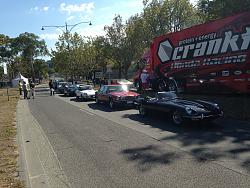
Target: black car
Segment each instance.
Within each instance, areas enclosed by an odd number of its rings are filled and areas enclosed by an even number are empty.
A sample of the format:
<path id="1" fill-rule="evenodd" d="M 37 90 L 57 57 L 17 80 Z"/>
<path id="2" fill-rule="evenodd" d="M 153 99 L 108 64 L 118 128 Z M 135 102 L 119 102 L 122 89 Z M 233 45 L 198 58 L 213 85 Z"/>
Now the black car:
<path id="1" fill-rule="evenodd" d="M 56 91 L 61 94 L 64 94 L 64 88 L 69 84 L 66 82 L 59 82 L 57 88 L 57 90 Z"/>
<path id="2" fill-rule="evenodd" d="M 64 90 L 64 95 L 67 96 L 75 96 L 75 92 L 77 88 L 77 86 L 72 84 L 67 84 L 69 85 L 65 85 Z"/>
<path id="3" fill-rule="evenodd" d="M 208 120 L 213 120 L 223 116 L 223 112 L 218 105 L 218 104 L 212 102 L 199 100 L 194 100 L 196 101 L 182 99 L 177 96 L 175 92 L 157 92 L 154 98 L 139 96 L 136 100 L 137 106 L 138 104 L 139 113 L 143 116 L 147 115 L 148 111 L 152 110 L 155 111 L 161 111 L 170 115 L 172 120 L 174 124 L 179 125 L 183 123 L 184 121 L 189 120 L 195 121 Z"/>

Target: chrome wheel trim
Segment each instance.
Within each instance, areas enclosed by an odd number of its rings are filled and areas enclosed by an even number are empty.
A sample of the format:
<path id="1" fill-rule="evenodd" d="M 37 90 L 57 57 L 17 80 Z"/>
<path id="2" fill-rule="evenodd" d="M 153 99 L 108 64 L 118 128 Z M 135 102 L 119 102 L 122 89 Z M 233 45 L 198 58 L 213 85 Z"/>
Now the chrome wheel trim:
<path id="1" fill-rule="evenodd" d="M 109 107 L 112 109 L 114 107 L 114 103 L 112 99 L 110 99 L 109 102 Z"/>
<path id="2" fill-rule="evenodd" d="M 165 91 L 166 87 L 166 83 L 163 79 L 162 82 L 161 80 L 158 86 L 159 91 Z"/>
<path id="3" fill-rule="evenodd" d="M 173 119 L 174 124 L 179 125 L 183 122 L 183 120 L 180 114 L 178 113 L 180 112 L 175 111 L 172 116 L 172 121 Z"/>

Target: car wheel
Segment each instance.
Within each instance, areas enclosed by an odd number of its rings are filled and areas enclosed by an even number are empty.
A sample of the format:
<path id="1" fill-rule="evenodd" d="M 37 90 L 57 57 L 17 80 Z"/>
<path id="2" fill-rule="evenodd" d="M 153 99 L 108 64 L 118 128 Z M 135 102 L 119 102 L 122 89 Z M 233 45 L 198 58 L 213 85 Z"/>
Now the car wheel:
<path id="1" fill-rule="evenodd" d="M 158 83 L 158 90 L 161 91 L 166 91 L 167 87 L 167 84 L 165 80 L 160 80 Z"/>
<path id="2" fill-rule="evenodd" d="M 172 115 L 172 120 L 175 125 L 181 125 L 183 123 L 183 119 L 181 115 L 178 111 L 175 111 Z"/>
<path id="3" fill-rule="evenodd" d="M 112 98 L 110 98 L 109 101 L 109 106 L 112 110 L 114 107 L 114 103 Z"/>
<path id="4" fill-rule="evenodd" d="M 168 90 L 171 91 L 177 91 L 177 86 L 175 81 L 174 80 L 170 80 L 168 83 Z"/>
<path id="5" fill-rule="evenodd" d="M 146 108 L 142 105 L 139 105 L 139 111 L 140 115 L 144 116 L 148 115 L 147 114 Z"/>
<path id="6" fill-rule="evenodd" d="M 100 101 L 96 95 L 95 100 L 95 101 L 98 105 L 100 102 Z"/>
<path id="7" fill-rule="evenodd" d="M 84 98 L 82 94 L 81 95 L 81 100 L 84 101 Z"/>

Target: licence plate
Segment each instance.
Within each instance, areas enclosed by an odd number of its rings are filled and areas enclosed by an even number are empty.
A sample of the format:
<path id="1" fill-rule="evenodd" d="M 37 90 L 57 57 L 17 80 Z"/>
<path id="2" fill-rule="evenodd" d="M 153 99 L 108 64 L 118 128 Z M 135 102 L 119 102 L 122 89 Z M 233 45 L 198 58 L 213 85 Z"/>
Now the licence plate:
<path id="1" fill-rule="evenodd" d="M 127 104 L 133 104 L 133 101 L 127 101 Z"/>

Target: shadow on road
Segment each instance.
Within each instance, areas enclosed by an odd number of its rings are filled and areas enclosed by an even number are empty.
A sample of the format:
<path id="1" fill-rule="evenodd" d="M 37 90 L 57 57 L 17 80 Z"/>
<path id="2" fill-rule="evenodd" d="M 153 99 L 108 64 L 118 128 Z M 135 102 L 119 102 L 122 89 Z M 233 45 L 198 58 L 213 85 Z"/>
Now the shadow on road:
<path id="1" fill-rule="evenodd" d="M 107 106 L 109 105 L 104 103 L 99 104 L 95 103 L 91 103 L 87 105 L 90 106 L 88 107 L 94 110 L 97 110 L 106 112 L 119 111 L 123 111 L 129 109 L 129 107 L 117 106 L 113 109 L 111 109 Z"/>
<path id="2" fill-rule="evenodd" d="M 127 114 L 122 117 L 137 121 L 145 125 L 149 125 L 158 129 L 174 133 L 161 139 L 160 142 L 173 143 L 177 143 L 185 150 L 192 155 L 197 162 L 207 162 L 215 160 L 224 161 L 229 161 L 233 160 L 247 172 L 250 173 L 250 124 L 246 122 L 242 122 L 228 119 L 223 119 L 219 120 L 214 123 L 190 123 L 180 127 L 173 125 L 169 119 L 162 114 L 152 114 L 146 117 L 142 117 L 138 114 Z M 144 162 L 150 163 L 150 162 L 154 163 L 156 159 L 140 148 L 129 148 L 120 152 L 129 158 L 127 160 L 134 161 L 138 161 L 138 165 L 143 165 Z M 156 157 L 161 161 L 167 160 L 170 156 L 164 156 L 165 154 Z M 168 162 L 174 162 L 177 156 L 171 156 L 171 160 Z M 153 148 L 145 147 L 147 152 Z M 137 153 L 137 157 L 133 158 L 133 153 Z"/>
<path id="3" fill-rule="evenodd" d="M 79 98 L 73 97 L 75 98 L 71 98 L 70 101 L 79 102 L 89 102 L 93 101 L 94 103 L 94 100 L 92 99 L 85 99 Z"/>
<path id="4" fill-rule="evenodd" d="M 132 162 L 136 162 L 139 170 L 143 172 L 147 171 L 156 166 L 157 165 L 168 165 L 172 163 L 180 158 L 180 156 L 178 153 L 174 152 L 166 152 L 162 153 L 161 147 L 160 149 L 159 146 L 149 145 L 146 146 L 137 148 L 132 148 L 126 149 L 121 151 L 121 154 L 125 156 L 127 160 L 131 161 Z"/>
<path id="5" fill-rule="evenodd" d="M 127 114 L 123 115 L 123 118 L 128 118 L 134 121 L 140 122 L 141 124 L 145 125 L 149 125 L 153 127 L 158 128 L 164 131 L 167 131 L 175 133 L 185 132 L 189 131 L 198 132 L 210 131 L 223 129 L 222 128 L 222 127 L 216 123 L 208 122 L 196 123 L 198 122 L 186 123 L 180 126 L 177 126 L 172 123 L 170 117 L 167 116 L 163 113 L 157 113 L 151 112 L 153 113 L 149 115 L 145 117 L 144 117 L 139 114 Z"/>

